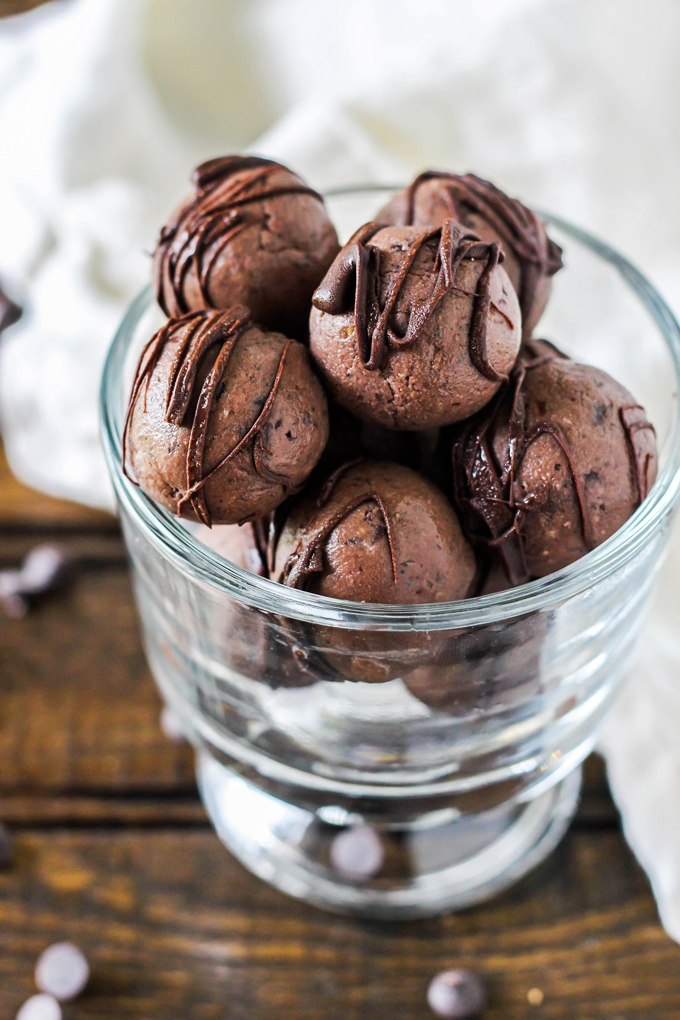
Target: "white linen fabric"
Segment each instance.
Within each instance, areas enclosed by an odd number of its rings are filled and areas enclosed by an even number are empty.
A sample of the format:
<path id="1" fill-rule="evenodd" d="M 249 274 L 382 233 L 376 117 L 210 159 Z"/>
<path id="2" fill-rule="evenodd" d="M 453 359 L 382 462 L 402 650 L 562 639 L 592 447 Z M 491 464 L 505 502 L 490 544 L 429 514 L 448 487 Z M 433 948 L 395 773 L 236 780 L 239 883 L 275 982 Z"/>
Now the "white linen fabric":
<path id="1" fill-rule="evenodd" d="M 7 453 L 15 473 L 35 487 L 96 506 L 113 505 L 98 440 L 97 397 L 100 371 L 110 337 L 128 301 L 149 278 L 149 257 L 159 225 L 186 191 L 189 171 L 202 158 L 244 148 L 285 161 L 320 189 L 356 182 L 405 180 L 427 165 L 475 171 L 536 206 L 553 209 L 600 234 L 639 263 L 676 308 L 680 309 L 680 204 L 677 200 L 680 146 L 680 4 L 669 0 L 487 0 L 482 4 L 451 0 L 64 0 L 0 24 L 0 275 L 28 305 L 28 313 L 0 343 L 0 411 Z M 638 665 L 601 738 L 630 845 L 649 874 L 668 933 L 680 941 L 680 667 L 680 536 L 677 532 Z"/>

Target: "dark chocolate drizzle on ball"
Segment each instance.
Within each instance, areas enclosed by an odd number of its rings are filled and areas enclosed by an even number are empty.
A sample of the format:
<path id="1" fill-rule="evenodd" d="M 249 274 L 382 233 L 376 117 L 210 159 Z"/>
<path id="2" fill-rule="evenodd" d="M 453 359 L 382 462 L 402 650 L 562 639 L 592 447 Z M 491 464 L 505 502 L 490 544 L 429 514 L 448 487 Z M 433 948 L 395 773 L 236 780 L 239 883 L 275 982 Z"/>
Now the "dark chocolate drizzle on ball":
<path id="1" fill-rule="evenodd" d="M 252 457 L 255 470 L 264 479 L 281 485 L 285 496 L 291 491 L 286 479 L 268 470 L 265 465 L 261 430 L 273 406 L 280 384 L 288 351 L 295 341 L 289 339 L 283 348 L 273 383 L 257 417 L 234 447 L 208 472 L 204 474 L 204 452 L 208 423 L 217 391 L 239 339 L 252 324 L 248 310 L 243 306 L 235 306 L 222 313 L 203 310 L 190 313 L 179 319 L 169 320 L 155 335 L 142 352 L 132 389 L 123 434 L 123 469 L 127 478 L 137 485 L 127 472 L 128 437 L 133 412 L 141 391 L 144 386 L 144 411 L 150 381 L 165 346 L 185 326 L 185 331 L 175 353 L 167 387 L 165 421 L 181 427 L 191 404 L 195 402 L 186 459 L 186 490 L 177 503 L 177 513 L 181 518 L 183 509 L 189 503 L 201 523 L 211 528 L 212 520 L 203 489 L 206 483 L 252 440 Z M 219 347 L 214 363 L 197 393 L 197 379 L 199 366 L 208 351 L 215 346 Z"/>
<path id="2" fill-rule="evenodd" d="M 324 569 L 324 548 L 332 532 L 355 510 L 366 504 L 375 503 L 379 509 L 388 543 L 394 584 L 398 581 L 396 556 L 393 530 L 389 514 L 380 493 L 373 489 L 354 497 L 338 507 L 329 518 L 323 520 L 306 536 L 300 540 L 296 548 L 286 560 L 281 575 L 281 583 L 291 587 L 301 589 L 305 587 L 308 578 L 315 573 L 322 573 Z M 321 488 L 316 505 L 321 509 L 327 505 L 338 482 L 349 469 L 362 462 L 363 458 L 359 457 L 342 465 L 332 473 Z"/>
<path id="3" fill-rule="evenodd" d="M 330 314 L 340 314 L 353 309 L 358 354 L 362 365 L 369 370 L 379 370 L 382 366 L 388 349 L 405 349 L 415 344 L 437 306 L 447 293 L 456 290 L 473 298 L 468 340 L 470 361 L 484 377 L 492 381 L 508 381 L 508 376 L 498 373 L 489 362 L 487 346 L 487 324 L 491 305 L 490 288 L 493 271 L 504 258 L 499 242 L 485 243 L 462 227 L 453 219 L 447 219 L 440 228 L 421 232 L 412 243 L 397 276 L 391 283 L 382 303 L 377 289 L 381 251 L 366 245 L 385 225 L 375 222 L 366 224 L 355 233 L 339 254 L 312 298 L 312 303 L 317 309 Z M 411 307 L 406 331 L 400 336 L 391 326 L 390 321 L 399 296 L 420 249 L 428 242 L 439 237 L 435 265 L 435 278 L 430 296 L 424 304 Z M 464 260 L 486 260 L 486 265 L 478 280 L 476 292 L 472 294 L 455 285 L 456 271 Z M 497 306 L 493 305 L 513 328 L 513 323 Z"/>
<path id="4" fill-rule="evenodd" d="M 527 429 L 525 419 L 525 398 L 524 387 L 528 373 L 551 360 L 566 357 L 546 341 L 531 341 L 525 344 L 524 356 L 513 371 L 510 383 L 502 388 L 491 403 L 459 429 L 453 443 L 454 499 L 466 523 L 469 539 L 498 550 L 511 584 L 518 585 L 530 580 L 522 537 L 522 525 L 526 515 L 541 508 L 541 502 L 534 496 L 516 499 L 515 481 L 527 453 L 534 442 L 544 435 L 552 436 L 564 453 L 571 475 L 579 509 L 583 541 L 588 551 L 594 547 L 586 501 L 566 436 L 558 423 L 543 418 Z M 502 412 L 510 402 L 509 410 L 506 462 L 499 465 L 493 447 L 493 430 Z M 485 529 L 480 533 L 479 524 Z"/>
<path id="5" fill-rule="evenodd" d="M 208 285 L 211 270 L 222 252 L 249 223 L 242 211 L 245 206 L 290 194 L 310 195 L 323 203 L 323 197 L 301 182 L 278 186 L 268 186 L 268 179 L 278 171 L 290 172 L 282 164 L 259 157 L 249 156 L 228 156 L 210 160 L 195 168 L 191 179 L 197 189 L 194 199 L 180 209 L 172 220 L 161 231 L 158 246 L 161 256 L 161 264 L 156 283 L 156 299 L 167 315 L 171 314 L 164 299 L 164 283 L 170 283 L 177 307 L 183 314 L 189 311 L 183 290 L 187 272 L 194 267 L 202 302 L 207 308 L 211 307 Z M 237 181 L 230 181 L 235 175 L 241 175 Z"/>
<path id="6" fill-rule="evenodd" d="M 458 175 L 442 171 L 429 170 L 417 176 L 406 191 L 406 209 L 404 225 L 413 225 L 417 189 L 426 181 L 438 179 L 446 183 L 444 191 L 451 216 L 460 221 L 466 208 L 479 215 L 494 229 L 509 252 L 515 254 L 520 265 L 520 286 L 518 296 L 523 319 L 527 319 L 534 303 L 536 288 L 541 277 L 554 275 L 563 265 L 561 248 L 546 235 L 543 225 L 537 215 L 517 200 L 511 198 L 489 182 L 472 174 Z"/>
<path id="7" fill-rule="evenodd" d="M 637 436 L 646 430 L 656 434 L 654 427 L 644 416 L 644 409 L 640 404 L 624 405 L 619 410 L 619 416 L 626 438 L 633 477 L 635 482 L 639 506 L 652 488 L 649 479 L 649 468 L 655 458 L 652 453 L 641 448 L 636 442 Z"/>
<path id="8" fill-rule="evenodd" d="M 587 551 L 594 547 L 591 524 L 584 495 L 567 440 L 559 424 L 543 418 L 527 430 L 525 423 L 525 401 L 524 386 L 529 372 L 550 360 L 566 356 L 544 339 L 525 343 L 523 353 L 508 386 L 503 387 L 488 406 L 459 429 L 453 445 L 454 498 L 464 518 L 470 539 L 498 550 L 509 579 L 514 586 L 530 580 L 524 553 L 521 524 L 527 515 L 542 508 L 536 496 L 516 499 L 515 481 L 530 446 L 542 435 L 550 434 L 564 452 L 571 474 L 579 509 L 583 541 Z M 655 457 L 636 442 L 636 437 L 646 430 L 655 431 L 653 425 L 645 419 L 643 406 L 635 404 L 619 407 L 619 417 L 627 442 L 639 506 L 650 491 L 649 470 Z M 506 463 L 499 465 L 493 447 L 493 431 L 498 418 L 508 407 L 510 401 Z"/>

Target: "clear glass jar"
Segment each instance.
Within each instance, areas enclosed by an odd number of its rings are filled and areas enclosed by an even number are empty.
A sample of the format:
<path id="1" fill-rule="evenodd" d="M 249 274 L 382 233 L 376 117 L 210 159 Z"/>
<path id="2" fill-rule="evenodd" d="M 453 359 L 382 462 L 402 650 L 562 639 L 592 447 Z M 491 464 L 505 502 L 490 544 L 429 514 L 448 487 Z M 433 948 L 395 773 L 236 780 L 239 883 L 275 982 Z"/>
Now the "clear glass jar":
<path id="1" fill-rule="evenodd" d="M 660 565 L 680 487 L 680 429 L 675 398 L 680 371 L 680 329 L 659 295 L 625 259 L 587 234 L 549 215 L 550 231 L 565 250 L 565 268 L 557 277 L 540 331 L 577 359 L 608 370 L 645 405 L 662 447 L 658 481 L 642 506 L 612 538 L 576 563 L 544 579 L 498 594 L 449 604 L 384 606 L 337 601 L 281 586 L 240 569 L 201 544 L 188 523 L 176 520 L 123 478 L 121 467 L 121 436 L 130 384 L 139 352 L 161 320 L 148 289 L 133 303 L 113 341 L 102 382 L 102 409 L 104 442 L 132 565 L 147 654 L 160 689 L 196 746 L 199 787 L 220 838 L 246 867 L 289 894 L 335 911 L 390 918 L 417 917 L 466 906 L 503 889 L 541 861 L 562 837 L 577 805 L 582 760 L 588 753 L 631 657 Z M 329 196 L 329 209 L 344 234 L 369 218 L 385 199 L 383 188 L 363 188 Z"/>

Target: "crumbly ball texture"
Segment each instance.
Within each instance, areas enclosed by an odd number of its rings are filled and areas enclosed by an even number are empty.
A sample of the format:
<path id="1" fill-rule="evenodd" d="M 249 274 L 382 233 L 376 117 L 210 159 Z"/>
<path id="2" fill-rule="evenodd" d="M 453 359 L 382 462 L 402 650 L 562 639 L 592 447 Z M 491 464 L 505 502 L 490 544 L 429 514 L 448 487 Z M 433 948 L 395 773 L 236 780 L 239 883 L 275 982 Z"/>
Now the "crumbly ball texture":
<path id="1" fill-rule="evenodd" d="M 547 575 L 575 561 L 615 533 L 640 505 L 656 479 L 657 456 L 654 430 L 632 395 L 603 371 L 571 361 L 539 341 L 523 353 L 522 364 L 502 400 L 462 428 L 453 449 L 458 501 L 471 532 L 502 540 L 496 544 L 510 578 L 515 584 Z M 514 436 L 514 460 L 510 450 L 509 437 Z"/>
<path id="2" fill-rule="evenodd" d="M 452 601 L 467 596 L 475 575 L 476 566 L 473 551 L 463 535 L 453 508 L 437 488 L 416 472 L 395 463 L 363 461 L 335 474 L 315 498 L 305 497 L 292 509 L 277 543 L 274 578 L 284 583 L 331 597 L 371 603 L 407 604 Z"/>
<path id="3" fill-rule="evenodd" d="M 331 393 L 341 406 L 365 421 L 391 429 L 426 430 L 459 421 L 474 413 L 491 399 L 515 363 L 521 341 L 521 318 L 516 294 L 502 265 L 495 266 L 489 276 L 488 305 L 481 309 L 475 298 L 487 266 L 487 245 L 475 257 L 461 260 L 454 272 L 453 283 L 429 314 L 423 314 L 441 280 L 441 231 L 430 232 L 414 227 L 388 227 L 379 230 L 362 245 L 368 252 L 366 289 L 377 298 L 369 320 L 385 309 L 396 288 L 400 288 L 388 319 L 384 351 L 378 365 L 367 365 L 358 331 L 354 289 L 350 282 L 341 312 L 324 310 L 339 307 L 328 300 L 329 283 L 339 264 L 348 257 L 352 242 L 343 250 L 315 295 L 310 322 L 310 348 Z M 476 311 L 477 334 L 483 340 L 486 375 L 471 359 L 471 332 Z M 413 340 L 404 345 L 403 339 L 410 327 Z M 460 243 L 473 244 L 470 238 Z"/>
<path id="4" fill-rule="evenodd" d="M 154 256 L 153 270 L 157 299 L 168 315 L 175 316 L 203 308 L 226 309 L 235 304 L 247 305 L 254 320 L 265 327 L 302 339 L 306 336 L 311 295 L 339 250 L 336 232 L 326 212 L 322 199 L 285 166 L 255 157 L 225 157 L 199 166 L 194 174 L 195 193 L 173 216 L 163 229 Z"/>
<path id="5" fill-rule="evenodd" d="M 328 418 L 325 394 L 310 365 L 305 347 L 279 334 L 266 332 L 249 321 L 247 309 L 238 307 L 226 313 L 202 312 L 171 321 L 154 337 L 142 355 L 131 399 L 125 436 L 126 465 L 145 492 L 175 514 L 206 524 L 234 524 L 266 515 L 303 484 L 320 457 L 328 437 Z"/>
<path id="6" fill-rule="evenodd" d="M 453 217 L 486 242 L 500 241 L 505 255 L 504 266 L 519 297 L 525 338 L 530 336 L 544 311 L 551 291 L 551 277 L 562 267 L 561 250 L 548 236 L 542 221 L 534 212 L 487 181 L 470 174 L 461 175 L 427 170 L 415 179 L 409 188 L 398 194 L 377 214 L 376 219 L 383 223 L 420 226 L 440 226 L 447 217 Z"/>

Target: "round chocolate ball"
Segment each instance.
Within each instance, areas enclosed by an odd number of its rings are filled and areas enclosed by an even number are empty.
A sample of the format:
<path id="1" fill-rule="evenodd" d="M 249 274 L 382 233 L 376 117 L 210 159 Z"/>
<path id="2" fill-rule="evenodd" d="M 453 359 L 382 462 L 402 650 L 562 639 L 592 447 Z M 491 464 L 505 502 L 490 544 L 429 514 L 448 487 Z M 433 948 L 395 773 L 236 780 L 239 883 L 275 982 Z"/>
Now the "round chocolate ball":
<path id="1" fill-rule="evenodd" d="M 407 189 L 394 197 L 378 214 L 376 219 L 383 223 L 424 227 L 440 225 L 451 216 L 487 242 L 500 241 L 506 258 L 504 266 L 519 297 L 524 335 L 530 336 L 545 308 L 551 290 L 551 278 L 562 266 L 561 249 L 547 234 L 542 219 L 516 199 L 511 198 L 492 184 L 472 174 L 459 175 L 441 171 L 426 171 L 418 176 Z"/>
<path id="2" fill-rule="evenodd" d="M 643 501 L 656 478 L 657 456 L 654 429 L 631 394 L 601 370 L 571 361 L 545 341 L 534 341 L 526 345 L 512 379 L 489 407 L 461 426 L 452 446 L 456 500 L 468 534 L 475 540 L 492 545 L 500 555 L 509 580 L 515 585 L 553 572 L 574 561 L 612 536 Z"/>
<path id="3" fill-rule="evenodd" d="M 474 715 L 501 701 L 505 708 L 527 703 L 540 692 L 541 661 L 546 645 L 547 623 L 546 616 L 536 614 L 508 621 L 451 633 L 430 662 L 417 668 L 404 677 L 404 683 L 414 696 L 433 711 L 457 716 Z"/>
<path id="4" fill-rule="evenodd" d="M 314 494 L 304 494 L 292 507 L 277 541 L 272 579 L 322 595 L 359 602 L 405 604 L 440 602 L 465 598 L 473 588 L 476 566 L 473 550 L 463 536 L 456 514 L 442 493 L 428 480 L 401 464 L 363 460 L 339 467 Z M 300 642 L 310 662 L 324 663 L 337 676 L 364 682 L 384 682 L 400 676 L 433 657 L 442 642 L 438 633 L 431 631 L 407 633 L 346 629 L 315 625 L 307 627 Z"/>
<path id="5" fill-rule="evenodd" d="M 166 322 L 142 352 L 132 389 L 123 440 L 124 464 L 145 492 L 175 514 L 205 524 L 234 524 L 266 515 L 303 484 L 322 454 L 328 435 L 328 415 L 324 392 L 310 365 L 306 347 L 280 334 L 268 333 L 251 322 L 247 309 L 237 306 L 225 312 L 200 311 Z"/>
<path id="6" fill-rule="evenodd" d="M 450 218 L 436 229 L 369 224 L 360 229 L 343 248 L 314 295 L 310 326 L 310 347 L 336 402 L 363 420 L 389 429 L 426 430 L 463 420 L 488 403 L 513 368 L 521 341 L 521 318 L 516 294 L 502 265 L 500 245 L 483 243 Z"/>
<path id="7" fill-rule="evenodd" d="M 253 319 L 265 327 L 300 337 L 306 334 L 311 296 L 339 249 L 336 232 L 327 215 L 321 196 L 306 186 L 301 179 L 281 164 L 257 157 L 228 156 L 206 162 L 193 171 L 194 195 L 178 210 L 162 230 L 154 257 L 154 279 L 158 303 L 170 317 L 205 308 L 225 309 L 237 303 L 249 306 Z"/>
<path id="8" fill-rule="evenodd" d="M 284 584 L 334 598 L 373 603 L 409 604 L 452 601 L 466 597 L 477 570 L 474 555 L 461 530 L 456 514 L 442 493 L 424 477 L 399 464 L 363 460 L 340 468 L 328 478 L 316 497 L 303 496 L 293 508 L 277 541 L 273 578 Z"/>

